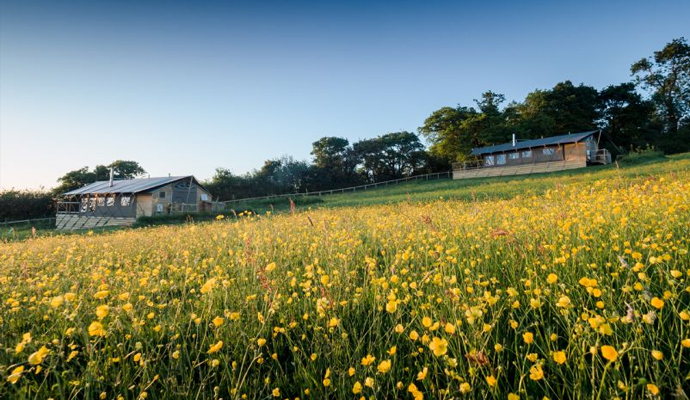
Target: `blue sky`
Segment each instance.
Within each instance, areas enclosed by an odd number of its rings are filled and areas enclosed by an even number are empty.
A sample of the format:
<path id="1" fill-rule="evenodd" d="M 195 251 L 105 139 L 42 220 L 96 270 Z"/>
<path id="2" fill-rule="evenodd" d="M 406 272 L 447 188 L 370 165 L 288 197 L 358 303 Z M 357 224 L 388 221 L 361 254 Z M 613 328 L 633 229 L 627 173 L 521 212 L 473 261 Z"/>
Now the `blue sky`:
<path id="1" fill-rule="evenodd" d="M 429 114 L 442 106 L 469 105 L 487 89 L 505 94 L 508 100 L 519 100 L 536 88 L 546 89 L 566 79 L 600 88 L 629 80 L 629 66 L 678 36 L 690 37 L 690 1 L 551 1 L 525 2 L 491 1 L 426 2 L 285 2 L 133 1 L 60 1 L 0 1 L 0 188 L 55 187 L 57 177 L 71 170 L 121 159 L 137 160 L 154 176 L 193 174 L 202 180 L 211 177 L 216 167 L 226 167 L 239 174 L 261 166 L 264 160 L 287 154 L 308 160 L 312 142 L 325 135 L 343 136 L 353 141 L 399 130 L 415 131 Z"/>

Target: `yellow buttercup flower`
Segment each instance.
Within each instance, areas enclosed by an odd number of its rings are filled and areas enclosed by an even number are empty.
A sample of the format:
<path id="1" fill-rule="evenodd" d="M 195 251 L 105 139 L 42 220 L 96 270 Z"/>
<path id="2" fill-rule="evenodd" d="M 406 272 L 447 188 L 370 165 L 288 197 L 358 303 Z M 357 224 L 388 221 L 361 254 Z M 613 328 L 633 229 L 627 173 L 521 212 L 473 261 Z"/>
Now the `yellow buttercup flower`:
<path id="1" fill-rule="evenodd" d="M 447 352 L 448 342 L 444 339 L 436 337 L 434 337 L 429 345 L 429 347 L 432 351 L 435 356 L 439 357 L 446 354 Z"/>
<path id="2" fill-rule="evenodd" d="M 390 360 L 385 360 L 380 363 L 379 364 L 377 367 L 378 372 L 384 374 L 390 371 L 391 367 L 392 364 Z"/>
<path id="3" fill-rule="evenodd" d="M 51 299 L 50 303 L 51 307 L 56 308 L 60 307 L 63 304 L 64 300 L 63 296 L 55 296 L 55 297 Z"/>
<path id="4" fill-rule="evenodd" d="M 550 273 L 547 277 L 546 281 L 548 282 L 546 283 L 552 284 L 556 283 L 558 281 L 558 277 L 556 274 L 552 273 Z"/>
<path id="5" fill-rule="evenodd" d="M 388 313 L 395 313 L 397 309 L 397 301 L 395 300 L 391 300 L 386 303 L 386 307 L 385 308 Z"/>
<path id="6" fill-rule="evenodd" d="M 534 364 L 530 369 L 530 379 L 535 380 L 539 380 L 543 378 L 544 374 L 542 368 L 540 364 Z"/>
<path id="7" fill-rule="evenodd" d="M 534 336 L 531 332 L 527 332 L 523 334 L 523 339 L 526 344 L 530 344 L 533 343 L 534 337 Z"/>
<path id="8" fill-rule="evenodd" d="M 12 384 L 14 384 L 20 379 L 22 374 L 24 370 L 24 366 L 19 366 L 15 368 L 14 368 L 6 380 Z"/>
<path id="9" fill-rule="evenodd" d="M 616 360 L 618 356 L 618 353 L 614 347 L 606 345 L 605 345 L 601 347 L 601 352 L 603 357 L 608 360 L 612 362 Z"/>
<path id="10" fill-rule="evenodd" d="M 96 310 L 96 314 L 99 319 L 103 319 L 104 318 L 108 315 L 109 311 L 109 309 L 108 305 L 99 305 Z"/>
<path id="11" fill-rule="evenodd" d="M 210 346 L 208 352 L 207 350 L 207 354 L 213 354 L 218 352 L 219 351 L 220 351 L 224 344 L 222 340 L 220 341 L 217 342 L 217 343 Z"/>
<path id="12" fill-rule="evenodd" d="M 553 353 L 553 359 L 557 364 L 561 365 L 565 363 L 566 359 L 566 355 L 564 351 L 557 351 Z"/>
<path id="13" fill-rule="evenodd" d="M 424 399 L 423 394 L 417 387 L 414 383 L 411 383 L 408 387 L 408 392 L 412 394 L 414 398 L 414 400 L 422 400 Z"/>
<path id="14" fill-rule="evenodd" d="M 43 346 L 41 346 L 41 348 L 37 351 L 33 353 L 29 356 L 29 364 L 33 365 L 37 365 L 43 362 L 43 358 L 50 352 L 47 347 Z"/>
<path id="15" fill-rule="evenodd" d="M 655 396 L 659 394 L 660 390 L 659 389 L 655 384 L 650 383 L 646 385 L 647 390 L 650 394 Z"/>
<path id="16" fill-rule="evenodd" d="M 88 330 L 89 336 L 105 336 L 106 332 L 103 325 L 99 322 L 95 321 L 89 325 Z"/>
<path id="17" fill-rule="evenodd" d="M 375 361 L 375 357 L 369 354 L 368 355 L 361 359 L 361 365 L 365 366 L 369 366 L 370 365 Z"/>

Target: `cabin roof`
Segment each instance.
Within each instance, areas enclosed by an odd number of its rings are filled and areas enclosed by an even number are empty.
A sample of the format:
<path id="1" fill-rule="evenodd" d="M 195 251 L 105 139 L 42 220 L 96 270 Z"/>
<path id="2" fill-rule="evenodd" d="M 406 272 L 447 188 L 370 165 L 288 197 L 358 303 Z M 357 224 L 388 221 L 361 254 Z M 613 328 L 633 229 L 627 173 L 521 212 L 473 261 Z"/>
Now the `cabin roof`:
<path id="1" fill-rule="evenodd" d="M 555 145 L 579 142 L 599 131 L 589 131 L 587 132 L 575 133 L 544 138 L 520 141 L 517 142 L 515 146 L 510 142 L 503 144 L 472 149 L 471 154 L 474 155 L 480 155 L 504 152 L 554 145 Z"/>
<path id="2" fill-rule="evenodd" d="M 159 177 L 122 180 L 113 180 L 113 186 L 109 186 L 109 181 L 98 181 L 77 189 L 62 194 L 66 196 L 74 195 L 93 194 L 137 193 L 144 192 L 175 182 L 187 179 L 192 179 L 192 181 L 203 188 L 195 178 L 191 176 Z"/>

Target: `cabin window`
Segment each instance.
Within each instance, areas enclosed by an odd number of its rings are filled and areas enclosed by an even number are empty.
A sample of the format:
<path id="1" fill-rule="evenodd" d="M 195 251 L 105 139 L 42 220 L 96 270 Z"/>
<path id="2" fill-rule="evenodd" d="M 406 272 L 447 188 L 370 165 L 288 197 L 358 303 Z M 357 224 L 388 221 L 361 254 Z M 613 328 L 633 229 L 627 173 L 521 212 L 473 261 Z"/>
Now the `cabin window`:
<path id="1" fill-rule="evenodd" d="M 88 207 L 91 212 L 95 211 L 96 207 L 96 198 L 90 198 L 89 201 L 89 207 Z"/>
<path id="2" fill-rule="evenodd" d="M 98 207 L 102 207 L 105 206 L 105 198 L 103 197 L 98 197 L 97 200 L 97 205 Z"/>
<path id="3" fill-rule="evenodd" d="M 108 196 L 106 200 L 106 205 L 107 207 L 111 207 L 114 206 L 115 202 L 115 197 L 113 196 Z"/>
<path id="4" fill-rule="evenodd" d="M 514 160 L 519 159 L 520 157 L 519 153 L 515 152 L 517 153 L 510 153 L 509 155 L 509 159 Z"/>
<path id="5" fill-rule="evenodd" d="M 122 196 L 121 199 L 121 206 L 126 207 L 130 205 L 131 201 L 131 200 L 130 196 Z"/>
<path id="6" fill-rule="evenodd" d="M 504 154 L 500 154 L 496 156 L 496 163 L 497 165 L 501 165 L 506 164 L 506 155 Z"/>
<path id="7" fill-rule="evenodd" d="M 201 194 L 200 197 L 201 200 L 204 201 L 208 201 L 208 197 L 207 194 Z"/>
<path id="8" fill-rule="evenodd" d="M 527 151 L 522 151 L 522 158 L 531 158 L 532 156 L 532 151 L 530 150 L 525 150 Z"/>
<path id="9" fill-rule="evenodd" d="M 555 153 L 555 149 L 553 148 L 545 148 L 541 150 L 544 155 L 554 155 Z"/>
<path id="10" fill-rule="evenodd" d="M 166 198 L 166 192 L 164 191 L 160 191 L 158 197 L 160 198 L 158 199 L 162 199 Z"/>
<path id="11" fill-rule="evenodd" d="M 486 156 L 484 159 L 485 166 L 493 166 L 494 164 L 494 156 L 490 155 L 492 156 Z"/>
<path id="12" fill-rule="evenodd" d="M 82 213 L 85 213 L 87 211 L 88 207 L 88 197 L 87 199 L 86 197 L 81 199 L 81 209 L 80 209 Z"/>

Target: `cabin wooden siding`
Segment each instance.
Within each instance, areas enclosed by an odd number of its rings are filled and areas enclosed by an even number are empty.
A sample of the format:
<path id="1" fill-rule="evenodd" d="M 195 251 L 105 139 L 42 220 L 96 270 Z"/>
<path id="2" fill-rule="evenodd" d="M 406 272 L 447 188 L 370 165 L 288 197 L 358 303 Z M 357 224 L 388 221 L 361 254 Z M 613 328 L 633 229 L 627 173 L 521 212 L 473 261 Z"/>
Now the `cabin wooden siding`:
<path id="1" fill-rule="evenodd" d="M 153 209 L 153 203 L 152 194 L 148 193 L 141 193 L 136 196 L 136 218 L 144 216 L 151 216 Z"/>
<path id="2" fill-rule="evenodd" d="M 495 153 L 482 156 L 486 163 L 486 156 L 494 156 L 493 162 L 495 163 L 497 154 L 506 154 L 506 164 L 487 166 L 485 165 L 480 168 L 470 169 L 465 170 L 461 169 L 454 169 L 453 174 L 453 179 L 460 179 L 503 176 L 509 176 L 551 172 L 587 167 L 587 150 L 591 145 L 585 141 L 570 144 L 549 146 L 529 149 L 520 149 L 520 158 L 511 158 L 508 154 L 517 152 Z M 531 157 L 523 157 L 523 152 L 531 151 Z M 554 154 L 545 154 L 552 152 Z M 543 149 L 551 149 L 546 151 Z"/>
<path id="3" fill-rule="evenodd" d="M 508 166 L 531 164 L 552 161 L 561 161 L 565 158 L 561 145 L 550 146 L 513 151 L 489 154 L 482 155 L 483 165 L 484 168 L 496 168 Z M 501 157 L 506 158 L 504 163 L 499 163 Z M 551 152 L 554 154 L 549 154 Z"/>

